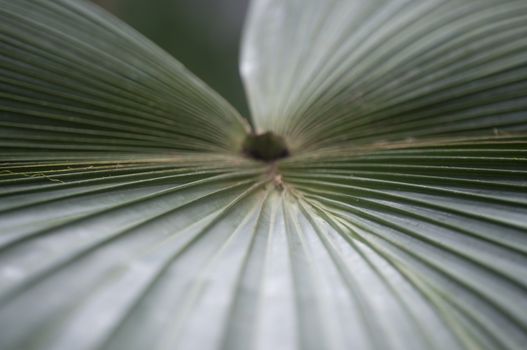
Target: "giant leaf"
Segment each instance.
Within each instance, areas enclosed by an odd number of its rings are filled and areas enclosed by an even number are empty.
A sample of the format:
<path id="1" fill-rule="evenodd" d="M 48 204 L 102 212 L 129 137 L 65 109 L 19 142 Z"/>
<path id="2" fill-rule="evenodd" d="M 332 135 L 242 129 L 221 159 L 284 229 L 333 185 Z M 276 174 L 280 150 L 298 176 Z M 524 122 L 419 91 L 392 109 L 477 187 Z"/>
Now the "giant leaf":
<path id="1" fill-rule="evenodd" d="M 527 343 L 527 82 L 527 4 L 522 0 L 407 1 L 355 0 L 254 0 L 249 11 L 242 51 L 242 68 L 252 113 L 254 132 L 232 107 L 168 55 L 133 30 L 87 2 L 75 0 L 0 0 L 0 349 L 523 349 Z"/>

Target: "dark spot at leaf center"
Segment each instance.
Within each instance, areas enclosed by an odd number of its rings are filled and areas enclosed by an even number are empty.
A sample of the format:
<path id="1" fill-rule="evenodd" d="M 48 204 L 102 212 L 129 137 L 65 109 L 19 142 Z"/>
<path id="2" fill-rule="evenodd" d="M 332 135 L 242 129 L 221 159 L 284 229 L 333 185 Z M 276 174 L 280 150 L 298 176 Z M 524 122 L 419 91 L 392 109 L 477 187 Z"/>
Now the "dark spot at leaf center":
<path id="1" fill-rule="evenodd" d="M 243 144 L 243 153 L 252 158 L 263 161 L 270 162 L 283 158 L 288 157 L 290 154 L 284 139 L 280 136 L 274 134 L 270 132 L 266 132 L 258 135 L 248 135 Z"/>

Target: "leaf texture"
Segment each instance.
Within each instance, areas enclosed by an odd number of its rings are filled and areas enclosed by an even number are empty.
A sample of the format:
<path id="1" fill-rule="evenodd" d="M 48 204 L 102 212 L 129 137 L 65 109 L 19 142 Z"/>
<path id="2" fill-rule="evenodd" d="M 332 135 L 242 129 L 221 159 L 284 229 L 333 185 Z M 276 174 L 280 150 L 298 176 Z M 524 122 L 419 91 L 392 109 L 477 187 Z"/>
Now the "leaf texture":
<path id="1" fill-rule="evenodd" d="M 405 0 L 350 0 L 346 1 L 300 0 L 258 0 L 253 2 L 245 35 L 241 71 L 244 76 L 256 128 L 263 130 L 272 130 L 289 138 L 292 147 L 300 151 L 317 149 L 342 143 L 365 144 L 410 138 L 447 137 L 489 135 L 525 131 L 527 38 L 527 5 L 526 1 L 466 0 L 435 0 L 427 1 Z"/>
<path id="2" fill-rule="evenodd" d="M 381 344 L 372 344 L 380 348 L 433 348 L 520 349 L 527 340 L 525 311 L 527 307 L 526 298 L 527 229 L 526 138 L 508 138 L 499 140 L 480 139 L 420 145 L 416 144 L 343 157 L 340 152 L 328 152 L 318 159 L 285 161 L 283 165 L 284 182 L 289 183 L 310 210 L 311 217 L 320 217 L 345 241 L 327 242 L 326 250 L 336 255 L 334 262 L 346 273 L 358 279 L 353 286 L 362 296 L 364 312 L 372 318 L 372 334 L 384 333 Z M 367 267 L 359 267 L 351 260 L 339 260 L 343 249 L 353 251 Z M 447 346 L 441 343 L 446 339 L 453 341 Z M 379 279 L 379 286 L 369 279 Z M 370 276 L 362 280 L 362 273 Z"/>
<path id="3" fill-rule="evenodd" d="M 87 2 L 74 0 L 0 0 L 0 350 L 139 349 L 366 349 L 524 349 L 527 342 L 527 180 L 527 96 L 525 86 L 527 7 L 524 1 L 499 1 L 257 0 L 252 2 L 243 43 L 242 67 L 256 131 L 272 130 L 286 138 L 293 156 L 268 164 L 241 156 L 239 148 L 250 128 L 237 112 L 178 63 L 140 35 Z"/>
<path id="4" fill-rule="evenodd" d="M 2 53 L 0 64 L 0 106 L 1 144 L 4 155 L 22 154 L 26 150 L 49 152 L 53 150 L 64 152 L 75 151 L 133 152 L 137 153 L 160 152 L 169 150 L 236 151 L 247 130 L 245 123 L 233 108 L 190 73 L 179 63 L 137 33 L 102 12 L 89 3 L 82 1 L 17 1 L 1 0 L 0 5 L 0 42 Z"/>

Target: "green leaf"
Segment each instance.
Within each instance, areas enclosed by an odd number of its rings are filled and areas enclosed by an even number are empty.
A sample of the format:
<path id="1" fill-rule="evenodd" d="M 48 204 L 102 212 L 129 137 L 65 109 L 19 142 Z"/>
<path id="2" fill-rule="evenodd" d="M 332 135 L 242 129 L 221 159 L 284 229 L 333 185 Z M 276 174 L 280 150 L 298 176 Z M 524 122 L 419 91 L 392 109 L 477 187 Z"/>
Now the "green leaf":
<path id="1" fill-rule="evenodd" d="M 16 159 L 27 156 L 27 150 L 49 153 L 53 149 L 61 152 L 80 151 L 142 153 L 176 150 L 237 150 L 248 128 L 243 120 L 228 104 L 172 58 L 134 31 L 84 1 L 14 1 L 2 0 L 0 11 L 1 49 L 0 74 L 1 152 Z"/>
<path id="2" fill-rule="evenodd" d="M 450 137 L 504 134 L 526 130 L 527 27 L 526 22 L 527 2 L 515 0 L 438 0 L 426 1 L 404 0 L 308 0 L 258 0 L 253 2 L 245 35 L 241 69 L 244 76 L 256 129 L 270 130 L 288 137 L 293 148 L 302 151 L 344 143 L 365 144 L 409 138 Z"/>
<path id="3" fill-rule="evenodd" d="M 254 0 L 251 5 L 242 50 L 242 67 L 255 127 L 254 133 L 236 111 L 177 62 L 139 34 L 87 2 L 78 0 L 0 0 L 0 349 L 391 349 L 523 349 L 527 343 L 527 56 L 527 5 L 524 0 L 433 1 L 327 0 Z"/>

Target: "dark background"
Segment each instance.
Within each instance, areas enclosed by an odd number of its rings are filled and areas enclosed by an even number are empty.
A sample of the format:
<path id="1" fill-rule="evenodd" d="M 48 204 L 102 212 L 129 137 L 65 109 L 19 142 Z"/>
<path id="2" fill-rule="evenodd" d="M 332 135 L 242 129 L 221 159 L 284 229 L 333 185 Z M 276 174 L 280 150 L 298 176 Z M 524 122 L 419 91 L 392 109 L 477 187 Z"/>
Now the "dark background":
<path id="1" fill-rule="evenodd" d="M 130 25 L 164 49 L 181 62 L 196 75 L 224 97 L 247 118 L 248 111 L 245 96 L 243 91 L 238 69 L 240 38 L 247 6 L 248 0 L 92 0 Z"/>

